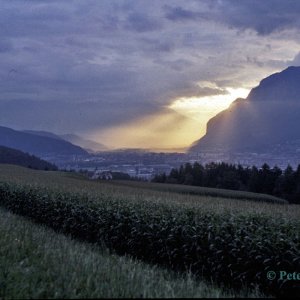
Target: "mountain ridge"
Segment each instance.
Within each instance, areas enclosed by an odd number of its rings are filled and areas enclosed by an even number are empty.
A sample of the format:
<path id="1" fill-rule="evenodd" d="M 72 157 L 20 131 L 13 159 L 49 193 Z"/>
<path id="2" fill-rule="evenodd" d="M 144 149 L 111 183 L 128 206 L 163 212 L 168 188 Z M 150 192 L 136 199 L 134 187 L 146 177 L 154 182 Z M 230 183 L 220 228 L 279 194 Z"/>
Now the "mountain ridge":
<path id="1" fill-rule="evenodd" d="M 73 144 L 64 140 L 59 140 L 55 138 L 48 137 L 34 134 L 26 132 L 16 130 L 6 127 L 0 126 L 0 145 L 15 149 L 34 155 L 38 156 L 57 155 L 85 155 L 89 153 L 80 147 Z"/>
<path id="2" fill-rule="evenodd" d="M 59 136 L 66 141 L 73 143 L 71 144 L 77 145 L 83 148 L 89 152 L 93 153 L 95 152 L 99 152 L 108 150 L 108 148 L 104 145 L 99 143 L 92 140 L 86 139 L 81 137 L 81 136 L 74 134 L 64 134 Z"/>
<path id="3" fill-rule="evenodd" d="M 281 72 L 270 75 L 261 81 L 258 86 L 252 89 L 246 99 L 237 99 L 230 105 L 228 109 L 224 110 L 211 119 L 207 124 L 207 133 L 190 147 L 189 152 L 194 152 L 221 149 L 227 151 L 250 151 L 259 152 L 270 151 L 274 145 L 288 143 L 289 141 L 300 140 L 300 134 L 298 129 L 300 126 L 300 67 L 289 67 Z"/>
<path id="4" fill-rule="evenodd" d="M 102 144 L 96 142 L 92 140 L 85 139 L 80 136 L 76 134 L 60 134 L 60 135 L 52 133 L 53 132 L 43 131 L 27 130 L 23 130 L 23 132 L 30 133 L 36 135 L 48 137 L 60 140 L 63 140 L 71 143 L 74 145 L 78 146 L 91 153 L 94 153 L 98 151 L 103 151 L 108 150 L 108 148 Z"/>

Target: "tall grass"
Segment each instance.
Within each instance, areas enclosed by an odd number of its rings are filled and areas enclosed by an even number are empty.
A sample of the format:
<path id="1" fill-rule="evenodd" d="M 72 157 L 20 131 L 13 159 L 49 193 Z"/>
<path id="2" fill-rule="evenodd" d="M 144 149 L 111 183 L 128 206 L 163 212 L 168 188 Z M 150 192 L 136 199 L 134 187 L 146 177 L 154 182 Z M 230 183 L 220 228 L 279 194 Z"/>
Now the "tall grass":
<path id="1" fill-rule="evenodd" d="M 195 297 L 199 298 L 214 297 L 259 297 L 264 296 L 256 291 L 250 292 L 246 290 L 238 294 L 231 291 L 226 292 L 212 284 L 208 284 L 197 280 L 190 275 L 184 276 L 136 261 L 128 257 L 121 257 L 109 254 L 107 250 L 102 247 L 78 242 L 44 227 L 35 224 L 21 217 L 12 214 L 0 208 L 0 298 L 8 299 L 57 298 L 151 298 L 161 297 L 166 298 Z"/>

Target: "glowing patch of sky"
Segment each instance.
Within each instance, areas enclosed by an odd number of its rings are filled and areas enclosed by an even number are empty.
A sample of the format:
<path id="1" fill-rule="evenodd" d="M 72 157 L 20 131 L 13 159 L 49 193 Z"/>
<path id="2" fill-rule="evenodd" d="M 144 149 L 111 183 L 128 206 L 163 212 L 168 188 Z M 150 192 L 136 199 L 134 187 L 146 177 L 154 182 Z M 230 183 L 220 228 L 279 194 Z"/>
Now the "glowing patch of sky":
<path id="1" fill-rule="evenodd" d="M 245 98 L 248 94 L 250 90 L 243 88 L 231 88 L 229 87 L 225 89 L 227 94 L 209 96 L 201 97 L 193 97 L 187 98 L 183 97 L 175 100 L 169 107 L 174 110 L 186 116 L 194 119 L 203 123 L 203 119 L 211 118 L 219 112 L 227 108 L 235 99 L 240 98 Z"/>
<path id="2" fill-rule="evenodd" d="M 219 95 L 202 97 L 196 97 L 175 99 L 169 106 L 169 107 L 160 113 L 141 118 L 122 125 L 116 126 L 103 130 L 95 131 L 89 134 L 89 138 L 100 141 L 110 148 L 142 148 L 157 151 L 184 151 L 195 141 L 204 135 L 206 130 L 206 125 L 209 119 L 221 111 L 225 109 L 237 98 L 242 97 L 246 97 L 250 90 L 242 88 L 236 89 L 230 88 L 226 88 L 227 94 L 223 95 Z"/>

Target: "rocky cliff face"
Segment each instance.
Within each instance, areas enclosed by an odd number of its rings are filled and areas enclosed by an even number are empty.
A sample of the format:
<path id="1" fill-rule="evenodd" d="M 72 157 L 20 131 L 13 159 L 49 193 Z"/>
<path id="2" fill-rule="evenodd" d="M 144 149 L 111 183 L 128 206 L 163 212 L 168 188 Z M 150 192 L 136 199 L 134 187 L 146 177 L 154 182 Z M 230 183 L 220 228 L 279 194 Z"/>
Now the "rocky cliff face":
<path id="1" fill-rule="evenodd" d="M 300 67 L 290 67 L 279 73 L 274 74 L 262 80 L 257 88 L 253 88 L 246 99 L 238 99 L 232 103 L 230 107 L 217 115 L 208 122 L 206 135 L 202 138 L 194 143 L 190 149 L 191 152 L 195 152 L 216 149 L 221 149 L 231 151 L 249 151 L 264 152 L 271 149 L 277 144 L 283 144 L 295 141 L 300 140 Z"/>

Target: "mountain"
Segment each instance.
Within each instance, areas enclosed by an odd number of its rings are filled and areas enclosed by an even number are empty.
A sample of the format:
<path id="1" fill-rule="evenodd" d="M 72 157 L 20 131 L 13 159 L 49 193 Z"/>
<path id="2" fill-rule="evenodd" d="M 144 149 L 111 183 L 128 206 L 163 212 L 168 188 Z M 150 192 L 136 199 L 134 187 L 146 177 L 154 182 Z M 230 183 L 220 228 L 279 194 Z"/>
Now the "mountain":
<path id="1" fill-rule="evenodd" d="M 64 139 L 60 137 L 60 136 L 50 132 L 46 131 L 42 131 L 28 130 L 23 130 L 23 132 L 32 134 L 40 136 L 53 138 L 55 139 L 62 140 Z"/>
<path id="2" fill-rule="evenodd" d="M 194 143 L 188 151 L 195 152 L 211 150 L 242 151 L 251 151 L 261 153 L 272 150 L 276 146 L 296 143 L 300 144 L 300 67 L 289 67 L 283 71 L 272 75 L 262 80 L 258 86 L 253 88 L 246 99 L 238 99 L 233 102 L 228 109 L 221 112 L 209 121 L 207 125 L 207 131 L 204 137 Z"/>
<path id="3" fill-rule="evenodd" d="M 266 78 L 261 81 L 258 87 L 252 89 L 247 98 L 250 101 L 263 101 L 278 102 L 282 101 L 287 102 L 300 102 L 300 67 L 294 67 L 292 66 L 279 73 L 276 73 Z"/>
<path id="4" fill-rule="evenodd" d="M 43 131 L 26 130 L 22 132 L 30 133 L 36 135 L 48 137 L 60 140 L 64 140 L 80 147 L 90 152 L 105 151 L 109 149 L 105 146 L 101 144 L 91 140 L 85 139 L 77 135 L 73 134 L 68 134 L 58 135 L 50 132 L 44 131 Z"/>
<path id="5" fill-rule="evenodd" d="M 0 145 L 16 149 L 35 155 L 39 156 L 56 155 L 84 155 L 88 154 L 84 149 L 69 142 L 50 137 L 33 134 L 31 133 L 14 130 L 9 128 L 0 126 Z"/>
<path id="6" fill-rule="evenodd" d="M 102 144 L 96 142 L 91 140 L 85 139 L 77 135 L 73 134 L 63 134 L 65 135 L 60 135 L 61 138 L 72 143 L 73 144 L 77 145 L 85 149 L 90 152 L 104 151 L 108 150 L 108 148 Z"/>
<path id="7" fill-rule="evenodd" d="M 28 154 L 18 150 L 2 146 L 0 146 L 0 164 L 13 164 L 40 170 L 57 170 L 56 166 L 37 157 Z"/>

